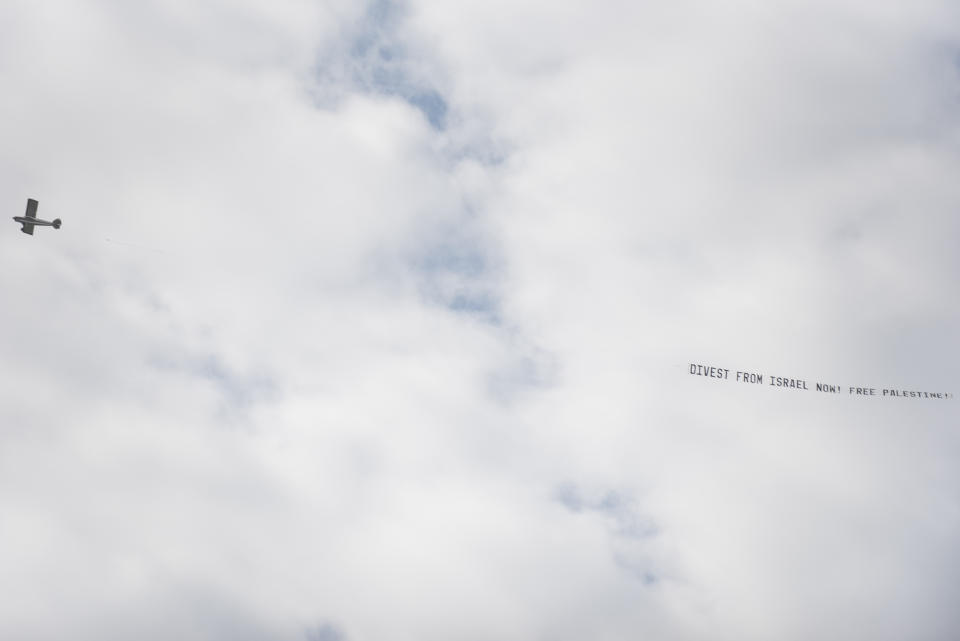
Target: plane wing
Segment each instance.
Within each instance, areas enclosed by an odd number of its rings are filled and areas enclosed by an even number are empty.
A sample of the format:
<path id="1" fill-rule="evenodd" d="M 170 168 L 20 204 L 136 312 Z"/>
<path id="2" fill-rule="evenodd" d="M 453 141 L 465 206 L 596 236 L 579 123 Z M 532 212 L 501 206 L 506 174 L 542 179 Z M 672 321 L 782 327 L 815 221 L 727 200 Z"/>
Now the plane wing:
<path id="1" fill-rule="evenodd" d="M 26 234 L 33 235 L 33 230 L 35 225 L 33 221 L 37 220 L 36 214 L 39 202 L 34 199 L 28 199 L 25 215 L 20 217 L 14 217 L 14 220 L 22 225 L 21 231 Z"/>

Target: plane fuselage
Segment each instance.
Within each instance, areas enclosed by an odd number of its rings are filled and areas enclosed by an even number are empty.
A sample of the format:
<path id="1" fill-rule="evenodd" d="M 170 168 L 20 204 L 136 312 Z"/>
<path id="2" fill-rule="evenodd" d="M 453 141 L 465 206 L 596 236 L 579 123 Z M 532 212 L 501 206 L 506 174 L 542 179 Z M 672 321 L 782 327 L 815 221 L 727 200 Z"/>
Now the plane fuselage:
<path id="1" fill-rule="evenodd" d="M 44 220 L 36 218 L 31 218 L 20 216 L 14 216 L 13 219 L 17 222 L 23 224 L 27 224 L 39 226 L 56 226 L 55 222 L 49 221 Z"/>

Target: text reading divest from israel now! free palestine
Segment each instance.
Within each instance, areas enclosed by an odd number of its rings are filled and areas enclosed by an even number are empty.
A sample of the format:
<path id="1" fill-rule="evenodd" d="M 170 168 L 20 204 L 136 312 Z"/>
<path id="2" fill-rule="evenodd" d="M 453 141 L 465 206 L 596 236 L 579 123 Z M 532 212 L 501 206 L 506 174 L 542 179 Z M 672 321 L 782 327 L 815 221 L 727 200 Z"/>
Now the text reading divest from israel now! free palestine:
<path id="1" fill-rule="evenodd" d="M 772 375 L 750 371 L 732 370 L 728 368 L 691 363 L 688 370 L 691 375 L 750 385 L 762 385 L 806 391 L 815 391 L 832 394 L 844 394 L 855 396 L 948 400 L 953 398 L 953 393 L 903 389 L 891 387 L 889 388 L 862 386 L 848 386 L 818 382 L 810 384 L 805 379 Z"/>

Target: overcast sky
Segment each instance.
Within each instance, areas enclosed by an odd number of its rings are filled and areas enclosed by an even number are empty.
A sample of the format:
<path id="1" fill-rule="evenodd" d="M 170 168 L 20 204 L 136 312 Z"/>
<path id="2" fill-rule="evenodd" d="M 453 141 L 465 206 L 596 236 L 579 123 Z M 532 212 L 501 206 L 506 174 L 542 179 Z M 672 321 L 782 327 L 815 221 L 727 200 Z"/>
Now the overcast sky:
<path id="1" fill-rule="evenodd" d="M 678 1 L 410 0 L 7 0 L 0 5 L 0 209 L 7 211 L 0 246 L 0 638 L 27 641 L 492 641 L 951 641 L 960 633 L 960 400 L 882 396 L 882 389 L 960 393 L 960 5 L 951 0 Z M 25 236 L 8 217 L 22 214 L 28 197 L 37 198 L 40 218 L 62 217 L 64 226 Z M 689 373 L 697 364 L 730 370 L 729 381 Z M 806 381 L 808 390 L 770 386 L 773 376 Z M 762 386 L 733 380 L 737 369 L 765 376 Z M 838 385 L 841 393 L 818 393 L 815 383 Z M 849 387 L 875 388 L 877 396 L 850 394 Z"/>

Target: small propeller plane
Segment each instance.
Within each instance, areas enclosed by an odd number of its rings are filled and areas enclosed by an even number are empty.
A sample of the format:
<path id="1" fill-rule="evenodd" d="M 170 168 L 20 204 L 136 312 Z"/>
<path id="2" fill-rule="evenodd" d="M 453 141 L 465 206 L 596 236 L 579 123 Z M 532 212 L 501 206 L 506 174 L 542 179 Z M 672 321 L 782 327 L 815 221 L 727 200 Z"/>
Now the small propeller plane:
<path id="1" fill-rule="evenodd" d="M 25 214 L 24 216 L 14 216 L 13 219 L 22 225 L 21 232 L 32 235 L 34 226 L 51 226 L 56 229 L 61 228 L 61 220 L 58 218 L 51 221 L 42 220 L 36 217 L 36 213 L 38 206 L 38 201 L 34 199 L 28 199 Z"/>

